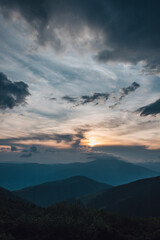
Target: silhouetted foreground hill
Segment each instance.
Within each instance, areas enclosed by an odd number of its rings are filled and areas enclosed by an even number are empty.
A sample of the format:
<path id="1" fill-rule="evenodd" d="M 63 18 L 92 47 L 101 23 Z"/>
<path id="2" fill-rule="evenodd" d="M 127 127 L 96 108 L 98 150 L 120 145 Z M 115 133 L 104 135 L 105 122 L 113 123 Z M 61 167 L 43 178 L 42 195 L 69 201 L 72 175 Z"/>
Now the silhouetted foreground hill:
<path id="1" fill-rule="evenodd" d="M 45 207 L 53 204 L 57 202 L 59 202 L 73 198 L 79 197 L 88 194 L 92 194 L 101 191 L 105 189 L 111 188 L 111 186 L 103 183 L 100 183 L 86 177 L 79 176 L 75 176 L 67 179 L 51 182 L 49 182 L 35 186 L 27 188 L 17 191 L 14 192 L 16 195 L 31 202 L 36 204 L 36 205 Z"/>
<path id="2" fill-rule="evenodd" d="M 33 205 L 28 205 L 15 199 L 12 199 L 12 193 L 11 195 L 2 190 L 0 196 L 0 240 L 54 240 L 52 239 L 60 240 L 115 240 L 160 240 L 160 218 L 148 219 L 133 219 L 117 215 L 108 214 L 105 210 L 99 210 L 85 207 L 78 204 L 70 205 L 63 203 L 58 204 L 53 207 L 50 207 L 45 209 L 36 207 Z M 8 198 L 9 195 L 11 198 Z"/>
<path id="3" fill-rule="evenodd" d="M 1 223 L 3 227 L 3 221 L 1 221 L 1 216 L 3 219 L 3 214 L 7 216 L 8 212 L 11 212 L 11 214 L 13 217 L 14 218 L 18 214 L 25 211 L 28 211 L 28 214 L 30 210 L 35 207 L 35 205 L 31 203 L 27 202 L 29 201 L 24 200 L 19 197 L 15 195 L 11 192 L 1 187 L 0 188 L 0 225 Z M 0 234 L 1 232 L 1 227 L 0 229 Z M 0 238 L 0 240 L 2 239 L 4 238 Z"/>
<path id="4" fill-rule="evenodd" d="M 8 190 L 7 190 L 4 188 L 0 187 L 0 201 L 1 205 L 3 201 L 4 202 L 6 203 L 9 199 L 9 202 L 13 201 L 14 203 L 14 201 L 19 202 L 20 206 L 21 204 L 25 205 L 23 204 L 28 205 L 33 205 L 33 203 L 30 203 L 30 202 L 26 200 L 21 198 Z"/>
<path id="5" fill-rule="evenodd" d="M 14 195 L 14 194 L 7 190 L 2 187 L 0 187 L 0 200 L 3 201 L 1 200 L 6 201 L 7 199 L 12 200 L 16 200 L 20 198 Z"/>
<path id="6" fill-rule="evenodd" d="M 84 163 L 60 164 L 51 164 L 53 165 L 45 164 L 24 163 L 22 164 L 0 163 L 0 186 L 4 187 L 11 190 L 15 190 L 31 186 L 36 185 L 50 181 L 54 181 L 63 179 L 68 178 L 74 176 L 85 176 L 92 179 L 96 181 L 103 182 L 112 185 L 118 185 L 123 184 L 140 179 L 150 177 L 154 177 L 160 174 L 153 171 L 143 167 L 130 163 L 121 160 L 115 157 L 110 157 L 108 156 L 104 159 L 97 159 L 97 160 Z"/>
<path id="7" fill-rule="evenodd" d="M 88 203 L 98 208 L 106 208 L 108 211 L 121 213 L 132 216 L 149 217 L 153 217 L 160 216 L 160 177 L 154 177 L 156 178 L 152 178 L 140 180 L 127 184 L 112 188 L 100 193 L 100 194 L 88 199 Z"/>

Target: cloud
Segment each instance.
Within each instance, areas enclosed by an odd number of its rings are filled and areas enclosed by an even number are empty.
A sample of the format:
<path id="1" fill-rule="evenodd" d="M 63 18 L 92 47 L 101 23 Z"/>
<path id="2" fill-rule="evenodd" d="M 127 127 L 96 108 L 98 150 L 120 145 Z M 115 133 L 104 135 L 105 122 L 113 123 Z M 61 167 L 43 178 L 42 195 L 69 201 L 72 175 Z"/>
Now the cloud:
<path id="1" fill-rule="evenodd" d="M 120 98 L 118 99 L 121 100 L 130 93 L 135 91 L 136 89 L 140 87 L 140 85 L 138 83 L 134 82 L 130 85 L 130 86 L 126 88 L 122 88 L 120 92 L 121 94 Z"/>
<path id="2" fill-rule="evenodd" d="M 57 99 L 53 97 L 51 97 L 50 100 L 54 100 L 53 101 Z"/>
<path id="3" fill-rule="evenodd" d="M 70 103 L 76 103 L 77 102 L 77 98 L 76 98 L 69 96 L 64 96 L 63 95 L 62 100 L 64 100 Z"/>
<path id="4" fill-rule="evenodd" d="M 19 157 L 24 158 L 28 158 L 32 156 L 32 153 L 27 153 L 29 154 L 23 154 Z"/>
<path id="5" fill-rule="evenodd" d="M 35 140 L 40 142 L 53 140 L 54 141 L 57 143 L 63 143 L 61 142 L 67 143 L 73 148 L 77 148 L 80 144 L 82 139 L 85 139 L 85 133 L 89 131 L 90 129 L 90 125 L 89 127 L 88 125 L 81 128 L 78 128 L 73 131 L 75 131 L 74 133 L 62 134 L 57 133 L 49 134 L 40 134 L 42 133 L 36 134 L 31 134 L 28 136 L 21 137 L 15 138 L 14 137 L 12 138 L 0 139 L 0 144 L 5 145 L 3 144 L 9 145 L 14 144 L 18 146 L 22 146 L 21 142 L 23 141 L 23 142 L 31 140 Z M 37 153 L 38 151 L 36 146 L 34 145 L 35 146 L 31 146 L 29 150 L 25 149 L 21 152 L 28 153 Z M 38 143 L 37 144 L 38 146 Z"/>
<path id="6" fill-rule="evenodd" d="M 10 147 L 0 147 L 0 151 L 10 151 Z"/>
<path id="7" fill-rule="evenodd" d="M 36 146 L 31 146 L 30 148 L 30 152 L 35 153 L 39 152 L 38 151 Z"/>
<path id="8" fill-rule="evenodd" d="M 22 82 L 13 82 L 9 80 L 5 74 L 1 73 L 0 74 L 0 109 L 5 109 L 9 108 L 11 109 L 18 105 L 26 103 L 25 101 L 27 96 L 31 95 L 30 94 L 28 89 L 28 85 L 21 81 Z"/>
<path id="9" fill-rule="evenodd" d="M 17 147 L 13 146 L 11 146 L 11 151 L 17 151 L 18 150 Z"/>
<path id="10" fill-rule="evenodd" d="M 23 148 L 22 152 L 26 153 L 30 151 L 28 149 L 24 149 Z"/>
<path id="11" fill-rule="evenodd" d="M 155 150 L 151 149 L 147 149 L 146 146 L 136 146 L 138 145 L 131 146 L 123 145 L 125 146 L 119 145 L 115 146 L 109 145 L 111 146 L 98 146 L 94 147 L 95 154 L 96 152 L 112 154 L 115 156 L 118 156 L 123 159 L 127 161 L 134 162 L 154 162 L 158 161 L 159 163 L 160 149 Z"/>
<path id="12" fill-rule="evenodd" d="M 23 149 L 22 152 L 25 153 L 39 153 L 39 152 L 36 146 L 32 145 L 34 146 L 32 146 L 28 149 Z"/>
<path id="13" fill-rule="evenodd" d="M 0 139 L 0 142 L 11 143 L 22 141 L 35 140 L 42 141 L 49 140 L 53 140 L 57 142 L 58 143 L 63 142 L 61 141 L 69 142 L 73 140 L 74 134 L 59 134 L 55 133 L 51 134 L 44 134 L 39 133 L 35 134 L 30 134 L 29 136 L 19 137 L 18 138 L 16 137 L 4 139 Z M 29 150 L 29 151 L 33 151 L 33 147 L 32 146 Z"/>
<path id="14" fill-rule="evenodd" d="M 106 102 L 108 100 L 109 96 L 109 94 L 107 93 L 93 93 L 92 96 L 89 96 L 85 95 L 81 97 L 81 105 L 87 104 L 88 103 L 95 102 L 96 105 L 99 104 L 100 101 L 102 101 Z"/>
<path id="15" fill-rule="evenodd" d="M 72 147 L 75 148 L 79 147 L 81 142 L 81 140 L 85 139 L 85 133 L 89 131 L 90 127 L 88 126 L 84 127 L 86 128 L 80 128 L 76 129 L 76 132 L 78 133 L 75 134 L 74 141 L 72 144 Z"/>
<path id="16" fill-rule="evenodd" d="M 69 103 L 74 104 L 76 105 L 74 106 L 84 105 L 90 103 L 95 103 L 93 104 L 97 105 L 101 103 L 106 103 L 106 102 L 112 95 L 112 93 L 92 93 L 92 95 L 85 95 L 78 97 L 80 98 L 76 97 L 66 96 L 62 97 L 62 100 L 64 100 Z M 137 91 L 135 90 L 141 86 L 138 83 L 134 82 L 130 85 L 130 86 L 126 88 L 122 88 L 120 91 L 120 97 L 116 96 L 114 96 L 114 100 L 117 101 L 114 105 L 110 106 L 110 108 L 114 108 L 115 107 L 119 104 L 121 100 L 132 92 Z"/>
<path id="17" fill-rule="evenodd" d="M 140 112 L 141 117 L 142 116 L 155 115 L 156 115 L 160 113 L 160 99 L 159 99 L 153 103 L 150 104 L 145 106 L 138 109 L 137 110 L 136 112 Z"/>
<path id="18" fill-rule="evenodd" d="M 136 91 L 140 86 L 138 83 L 134 82 L 129 86 L 130 87 L 120 89 L 120 98 L 119 96 L 118 101 L 116 97 L 115 98 L 115 99 L 117 102 L 110 106 L 108 107 L 112 109 L 119 105 L 121 103 L 122 99 L 129 95 L 130 93 Z"/>
<path id="19" fill-rule="evenodd" d="M 92 48 L 92 50 L 96 50 L 96 59 L 105 62 L 130 62 L 135 64 L 141 61 L 145 61 L 147 70 L 153 70 L 153 66 L 159 72 L 160 60 L 160 39 L 159 24 L 160 26 L 159 9 L 160 5 L 159 1 L 144 0 L 138 1 L 106 0 L 92 0 L 71 0 L 67 1 L 63 0 L 56 1 L 48 0 L 41 0 L 37 1 L 25 0 L 24 1 L 18 0 L 0 0 L 0 4 L 4 15 L 11 19 L 13 12 L 19 12 L 32 27 L 38 44 L 43 45 L 51 44 L 57 52 L 58 51 L 64 50 L 68 42 L 68 38 L 74 44 L 77 49 L 82 42 L 82 47 Z M 102 41 L 97 41 L 97 35 L 102 37 Z"/>
<path id="20" fill-rule="evenodd" d="M 95 103 L 96 105 L 103 101 L 104 102 L 106 102 L 108 100 L 109 96 L 109 94 L 107 93 L 92 93 L 92 95 L 91 96 L 87 95 L 84 95 L 78 98 L 79 97 L 75 97 L 67 96 L 62 97 L 62 100 L 64 100 L 68 102 L 69 103 L 74 103 L 75 105 L 75 106 L 88 104 L 89 103 Z"/>

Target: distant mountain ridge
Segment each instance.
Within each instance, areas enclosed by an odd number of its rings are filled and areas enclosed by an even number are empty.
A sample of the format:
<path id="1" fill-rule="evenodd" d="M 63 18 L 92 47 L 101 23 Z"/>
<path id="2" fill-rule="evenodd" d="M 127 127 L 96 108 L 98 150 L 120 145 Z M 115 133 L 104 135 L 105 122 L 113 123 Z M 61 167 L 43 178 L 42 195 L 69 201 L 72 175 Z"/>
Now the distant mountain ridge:
<path id="1" fill-rule="evenodd" d="M 138 163 L 138 165 L 149 169 L 153 171 L 159 172 L 160 174 L 160 162 L 142 162 Z"/>
<path id="2" fill-rule="evenodd" d="M 31 202 L 36 204 L 40 206 L 47 206 L 52 205 L 57 202 L 65 201 L 69 203 L 81 202 L 86 205 L 101 209 L 105 209 L 111 213 L 115 213 L 129 216 L 130 217 L 160 217 L 160 177 L 149 178 L 135 181 L 130 183 L 114 187 L 101 183 L 97 183 L 96 181 L 80 176 L 76 176 L 70 178 L 59 181 L 51 182 L 32 187 L 27 188 L 17 191 L 11 192 L 5 189 L 0 187 L 0 205 L 2 206 L 8 204 L 9 207 L 13 206 L 18 203 L 20 208 L 31 206 Z"/>
<path id="3" fill-rule="evenodd" d="M 54 204 L 55 203 L 79 197 L 88 194 L 93 194 L 102 190 L 111 188 L 112 186 L 102 183 L 100 183 L 86 177 L 80 176 L 76 176 L 67 179 L 51 182 L 49 182 L 35 186 L 26 188 L 23 189 L 18 191 L 14 191 L 14 194 L 39 206 L 46 207 Z"/>
<path id="4" fill-rule="evenodd" d="M 95 196 L 88 199 L 88 204 L 93 206 L 97 208 L 105 208 L 109 211 L 112 212 L 121 213 L 129 216 L 150 217 L 156 217 L 160 216 L 160 177 L 155 177 L 153 178 L 143 179 L 123 185 L 112 188 L 102 192 Z"/>
<path id="5" fill-rule="evenodd" d="M 123 161 L 115 157 L 106 157 L 105 159 L 103 158 L 88 162 L 82 163 L 60 164 L 50 164 L 22 163 L 18 164 L 10 163 L 0 163 L 0 186 L 12 190 L 17 190 L 22 188 L 31 186 L 36 185 L 50 181 L 54 181 L 63 179 L 78 175 L 87 177 L 95 180 L 101 182 L 112 185 L 118 185 L 123 184 L 144 178 L 153 177 L 159 175 L 159 173 L 137 165 Z"/>

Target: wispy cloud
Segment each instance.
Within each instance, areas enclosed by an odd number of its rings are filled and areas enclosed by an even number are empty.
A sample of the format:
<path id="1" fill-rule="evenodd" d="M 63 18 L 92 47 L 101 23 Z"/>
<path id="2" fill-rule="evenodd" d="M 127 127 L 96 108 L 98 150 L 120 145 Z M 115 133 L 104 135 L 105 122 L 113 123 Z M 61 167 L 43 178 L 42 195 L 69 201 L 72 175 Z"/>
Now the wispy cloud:
<path id="1" fill-rule="evenodd" d="M 74 104 L 74 106 L 85 105 L 90 103 L 94 103 L 94 105 L 102 104 L 103 103 L 105 104 L 107 100 L 108 100 L 112 97 L 112 93 L 99 93 L 95 92 L 90 95 L 83 95 L 79 97 L 77 97 L 67 96 L 67 95 L 62 97 L 62 101 L 63 100 L 69 103 Z M 128 87 L 120 89 L 120 92 L 116 94 L 118 95 L 116 96 L 114 96 L 114 101 L 117 101 L 114 105 L 110 106 L 112 108 L 119 104 L 121 100 L 132 92 L 137 91 L 135 90 L 141 86 L 138 83 L 134 82 Z M 119 95 L 121 96 L 118 96 Z"/>
<path id="2" fill-rule="evenodd" d="M 107 93 L 92 93 L 92 95 L 90 96 L 88 95 L 84 95 L 78 98 L 69 96 L 66 96 L 62 97 L 62 100 L 64 100 L 68 102 L 68 103 L 72 103 L 76 105 L 74 106 L 84 105 L 90 103 L 95 103 L 93 104 L 97 105 L 101 102 L 106 102 L 108 100 L 109 96 L 109 94 Z"/>
<path id="3" fill-rule="evenodd" d="M 74 133 L 69 133 L 65 134 L 61 133 L 62 134 L 56 133 L 49 134 L 45 133 L 31 134 L 28 136 L 21 137 L 15 138 L 17 137 L 2 139 L 0 139 L 0 143 L 2 143 L 8 145 L 14 144 L 14 146 L 25 146 L 28 141 L 37 141 L 37 145 L 46 141 L 51 141 L 55 142 L 59 144 L 65 142 L 63 143 L 68 143 L 70 147 L 75 148 L 79 147 L 81 140 L 85 139 L 85 133 L 89 131 L 90 129 L 89 125 L 84 127 L 75 129 Z M 26 147 L 22 152 L 37 153 L 38 151 L 37 147 L 34 145 L 32 145 L 27 151 Z"/>
<path id="4" fill-rule="evenodd" d="M 141 85 L 136 82 L 133 82 L 129 87 L 125 88 L 121 88 L 120 92 L 120 96 L 117 101 L 117 102 L 110 106 L 111 109 L 115 108 L 116 106 L 120 104 L 121 100 L 127 96 L 131 93 L 137 90 L 137 88 L 141 87 L 139 86 Z M 116 98 L 115 99 L 116 101 Z"/>
<path id="5" fill-rule="evenodd" d="M 120 91 L 121 95 L 119 99 L 120 100 L 121 100 L 126 96 L 132 92 L 133 92 L 138 88 L 141 86 L 137 83 L 135 82 L 133 82 L 130 86 L 126 88 L 122 88 Z"/>

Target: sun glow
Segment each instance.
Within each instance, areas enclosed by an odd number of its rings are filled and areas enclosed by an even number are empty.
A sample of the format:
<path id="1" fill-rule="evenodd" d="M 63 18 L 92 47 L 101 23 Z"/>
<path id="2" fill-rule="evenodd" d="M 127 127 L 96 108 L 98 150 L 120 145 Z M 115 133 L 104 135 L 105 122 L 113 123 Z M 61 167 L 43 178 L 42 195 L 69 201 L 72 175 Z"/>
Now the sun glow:
<path id="1" fill-rule="evenodd" d="M 88 141 L 88 145 L 91 147 L 95 147 L 93 146 L 98 145 L 98 142 L 95 141 L 97 140 L 91 139 Z"/>

